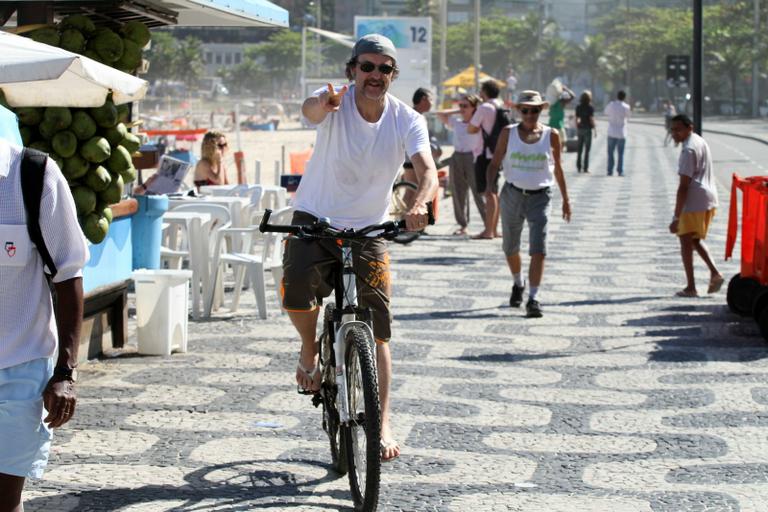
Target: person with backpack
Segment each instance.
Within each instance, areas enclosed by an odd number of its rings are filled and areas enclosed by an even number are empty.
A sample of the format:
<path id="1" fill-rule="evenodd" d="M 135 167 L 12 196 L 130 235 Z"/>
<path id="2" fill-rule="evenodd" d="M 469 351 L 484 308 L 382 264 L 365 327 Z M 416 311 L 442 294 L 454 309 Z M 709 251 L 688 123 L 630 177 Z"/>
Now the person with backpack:
<path id="1" fill-rule="evenodd" d="M 570 221 L 571 211 L 565 179 L 560 160 L 561 144 L 558 131 L 539 122 L 541 111 L 548 105 L 537 91 L 527 90 L 520 93 L 516 105 L 523 121 L 502 129 L 488 173 L 498 172 L 503 163 L 505 183 L 500 196 L 500 203 L 503 237 L 503 249 L 514 281 L 510 298 L 510 306 L 518 307 L 522 304 L 525 284 L 522 278 L 522 263 L 520 254 L 522 229 L 527 222 L 529 230 L 529 250 L 530 260 L 528 280 L 529 286 L 526 316 L 530 318 L 540 318 L 543 313 L 537 295 L 543 274 L 545 258 L 547 254 L 547 227 L 551 206 L 552 188 L 556 182 L 562 197 L 562 215 L 566 222 Z"/>
<path id="2" fill-rule="evenodd" d="M 494 173 L 489 173 L 489 164 L 493 156 L 499 135 L 504 127 L 512 123 L 512 119 L 508 110 L 504 108 L 503 102 L 498 98 L 500 91 L 499 85 L 493 80 L 487 80 L 481 84 L 480 96 L 484 101 L 477 109 L 467 127 L 467 132 L 471 134 L 482 133 L 483 145 L 476 157 L 475 164 L 475 172 L 478 191 L 484 194 L 486 202 L 486 213 L 484 219 L 484 230 L 472 238 L 476 239 L 490 239 L 499 237 L 497 229 L 499 217 L 498 167 Z"/>
<path id="3" fill-rule="evenodd" d="M 0 455 L 0 510 L 22 511 L 21 497 L 26 478 L 41 478 L 48 459 L 53 429 L 61 427 L 73 417 L 76 405 L 75 389 L 77 356 L 83 311 L 82 270 L 89 256 L 88 246 L 79 225 L 75 205 L 67 183 L 55 162 L 42 153 L 19 147 L 0 138 L 0 234 L 3 244 L 0 254 L 0 308 L 3 320 L 0 324 Z M 56 294 L 55 315 L 49 279 Z"/>

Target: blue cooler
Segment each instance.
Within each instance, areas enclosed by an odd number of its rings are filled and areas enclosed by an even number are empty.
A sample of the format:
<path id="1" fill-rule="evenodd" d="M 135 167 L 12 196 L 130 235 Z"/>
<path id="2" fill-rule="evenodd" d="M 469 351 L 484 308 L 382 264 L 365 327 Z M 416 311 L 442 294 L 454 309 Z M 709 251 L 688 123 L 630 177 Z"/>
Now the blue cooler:
<path id="1" fill-rule="evenodd" d="M 160 269 L 160 253 L 162 234 L 162 216 L 169 208 L 169 201 L 167 195 L 156 195 L 152 196 L 143 195 L 134 197 L 138 202 L 138 211 L 132 216 L 133 269 Z"/>

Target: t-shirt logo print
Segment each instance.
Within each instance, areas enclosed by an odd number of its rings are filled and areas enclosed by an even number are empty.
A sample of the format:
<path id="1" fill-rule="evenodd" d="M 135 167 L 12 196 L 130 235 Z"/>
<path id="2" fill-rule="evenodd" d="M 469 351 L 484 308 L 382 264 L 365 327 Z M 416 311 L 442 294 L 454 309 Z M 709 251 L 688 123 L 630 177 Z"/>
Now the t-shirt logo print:
<path id="1" fill-rule="evenodd" d="M 16 253 L 16 249 L 17 249 L 13 241 L 6 241 L 5 244 L 5 251 L 8 255 L 10 258 L 14 257 Z"/>

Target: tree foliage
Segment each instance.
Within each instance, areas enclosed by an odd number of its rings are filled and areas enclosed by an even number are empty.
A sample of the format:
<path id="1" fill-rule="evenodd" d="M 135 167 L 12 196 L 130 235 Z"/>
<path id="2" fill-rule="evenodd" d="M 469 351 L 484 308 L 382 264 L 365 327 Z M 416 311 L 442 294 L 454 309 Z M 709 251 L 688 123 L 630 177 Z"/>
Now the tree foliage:
<path id="1" fill-rule="evenodd" d="M 192 87 L 204 73 L 204 65 L 200 39 L 189 37 L 179 40 L 170 32 L 158 31 L 153 33 L 151 47 L 148 53 L 150 67 L 147 76 L 147 80 L 155 80 L 159 79 L 181 81 Z"/>

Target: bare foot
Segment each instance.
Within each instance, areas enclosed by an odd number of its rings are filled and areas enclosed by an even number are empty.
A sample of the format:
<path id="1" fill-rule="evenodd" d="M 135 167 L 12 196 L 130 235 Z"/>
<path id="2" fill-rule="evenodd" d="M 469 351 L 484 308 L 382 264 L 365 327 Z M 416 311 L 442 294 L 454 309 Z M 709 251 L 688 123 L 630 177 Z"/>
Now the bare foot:
<path id="1" fill-rule="evenodd" d="M 466 228 L 462 227 L 456 229 L 453 233 L 454 236 L 463 236 L 467 234 Z"/>
<path id="2" fill-rule="evenodd" d="M 475 240 L 484 239 L 491 239 L 494 237 L 484 231 L 480 233 L 471 237 L 471 238 Z"/>
<path id="3" fill-rule="evenodd" d="M 698 297 L 698 294 L 695 288 L 685 288 L 675 293 L 677 294 L 674 294 L 678 297 L 682 297 L 689 298 Z"/>
<path id="4" fill-rule="evenodd" d="M 720 273 L 711 275 L 709 286 L 707 292 L 709 294 L 717 293 L 721 288 L 724 282 L 724 278 Z"/>
<path id="5" fill-rule="evenodd" d="M 401 450 L 398 442 L 393 437 L 388 425 L 382 424 L 381 433 L 381 443 L 380 441 L 381 457 L 383 462 L 389 462 L 400 456 Z"/>

